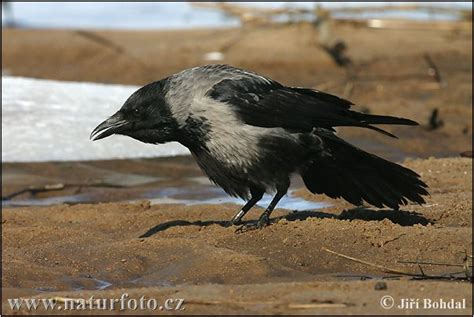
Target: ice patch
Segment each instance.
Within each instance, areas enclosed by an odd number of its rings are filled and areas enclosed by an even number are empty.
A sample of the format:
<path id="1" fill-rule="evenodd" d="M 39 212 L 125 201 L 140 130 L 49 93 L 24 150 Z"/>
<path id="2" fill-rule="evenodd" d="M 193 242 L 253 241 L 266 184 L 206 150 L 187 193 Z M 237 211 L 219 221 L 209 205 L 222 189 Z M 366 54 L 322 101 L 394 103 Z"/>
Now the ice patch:
<path id="1" fill-rule="evenodd" d="M 65 82 L 6 76 L 2 76 L 2 162 L 58 161 L 71 160 L 86 160 L 173 156 L 190 153 L 186 148 L 177 143 L 171 143 L 163 145 L 155 145 L 145 144 L 124 136 L 113 136 L 106 139 L 93 142 L 89 140 L 90 133 L 98 124 L 117 111 L 125 101 L 138 87 L 134 86 L 71 82 Z"/>

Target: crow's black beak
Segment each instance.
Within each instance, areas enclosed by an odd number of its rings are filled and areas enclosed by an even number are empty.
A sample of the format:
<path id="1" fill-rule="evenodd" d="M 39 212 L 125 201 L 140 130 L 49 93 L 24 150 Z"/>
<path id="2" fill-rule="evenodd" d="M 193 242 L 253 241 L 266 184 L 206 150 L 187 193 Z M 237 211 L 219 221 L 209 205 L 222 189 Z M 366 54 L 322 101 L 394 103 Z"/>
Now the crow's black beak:
<path id="1" fill-rule="evenodd" d="M 119 133 L 127 129 L 128 122 L 125 120 L 120 112 L 118 112 L 97 126 L 92 132 L 89 138 L 94 141 L 97 140 L 102 139 L 109 136 L 113 134 Z"/>

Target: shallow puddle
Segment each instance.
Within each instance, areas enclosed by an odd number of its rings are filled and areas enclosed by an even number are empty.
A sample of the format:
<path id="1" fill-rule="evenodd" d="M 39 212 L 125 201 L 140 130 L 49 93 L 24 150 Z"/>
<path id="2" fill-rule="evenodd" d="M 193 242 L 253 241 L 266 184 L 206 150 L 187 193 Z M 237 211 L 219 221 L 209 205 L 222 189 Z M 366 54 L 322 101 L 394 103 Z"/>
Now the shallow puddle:
<path id="1" fill-rule="evenodd" d="M 199 186 L 194 185 L 186 186 L 157 188 L 139 193 L 136 198 L 127 201 L 133 202 L 145 199 L 149 200 L 152 205 L 165 204 L 178 204 L 191 205 L 210 204 L 214 205 L 227 203 L 240 205 L 244 204 L 244 200 L 227 195 L 223 190 L 218 187 L 200 184 Z M 99 201 L 100 193 L 96 192 L 84 193 L 74 195 L 69 195 L 40 198 L 35 198 L 8 200 L 2 201 L 2 207 L 25 206 L 45 206 L 59 204 L 93 203 Z M 328 204 L 319 202 L 309 201 L 297 196 L 293 195 L 294 190 L 290 190 L 286 196 L 284 196 L 278 205 L 279 208 L 295 210 L 311 210 L 323 208 L 328 206 Z M 257 205 L 265 208 L 269 204 L 273 197 L 267 193 Z"/>

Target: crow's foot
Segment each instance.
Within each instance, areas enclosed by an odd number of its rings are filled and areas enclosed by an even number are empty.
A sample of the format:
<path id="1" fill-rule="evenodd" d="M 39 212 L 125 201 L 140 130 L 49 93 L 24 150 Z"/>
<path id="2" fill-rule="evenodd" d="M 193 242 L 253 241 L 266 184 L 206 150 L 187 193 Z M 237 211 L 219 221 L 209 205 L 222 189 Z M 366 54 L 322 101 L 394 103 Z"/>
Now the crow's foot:
<path id="1" fill-rule="evenodd" d="M 251 224 L 243 225 L 236 229 L 235 233 L 243 233 L 249 231 L 260 229 L 262 229 L 270 224 L 269 216 L 265 213 L 263 213 L 257 222 Z"/>
<path id="2" fill-rule="evenodd" d="M 230 227 L 234 226 L 239 225 L 242 223 L 241 220 L 242 219 L 230 219 L 232 220 L 228 221 L 225 227 Z"/>

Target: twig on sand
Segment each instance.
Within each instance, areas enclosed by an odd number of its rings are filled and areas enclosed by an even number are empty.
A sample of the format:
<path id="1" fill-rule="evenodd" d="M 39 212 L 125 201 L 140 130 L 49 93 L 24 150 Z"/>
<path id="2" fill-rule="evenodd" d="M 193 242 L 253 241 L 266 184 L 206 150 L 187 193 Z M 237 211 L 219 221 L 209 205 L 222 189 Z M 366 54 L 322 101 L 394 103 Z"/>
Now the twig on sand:
<path id="1" fill-rule="evenodd" d="M 439 266 L 443 266 L 460 267 L 464 267 L 464 264 L 443 263 L 442 263 L 426 261 L 408 261 L 398 260 L 397 263 L 408 264 L 428 265 Z M 471 267 L 473 266 L 471 265 L 470 265 Z"/>
<path id="2" fill-rule="evenodd" d="M 73 32 L 96 43 L 100 45 L 102 45 L 111 49 L 117 53 L 121 54 L 125 52 L 124 48 L 123 47 L 104 37 L 94 32 L 83 30 L 76 30 Z"/>
<path id="3" fill-rule="evenodd" d="M 421 273 L 414 273 L 402 270 L 390 268 L 385 266 L 373 263 L 360 259 L 353 257 L 322 247 L 322 250 L 346 259 L 373 267 L 377 268 L 386 273 L 390 273 L 403 275 L 412 277 L 418 279 L 440 279 L 459 280 L 463 280 L 472 281 L 472 274 L 467 263 L 468 256 L 466 252 L 465 258 L 464 265 L 460 265 L 465 269 L 463 272 L 448 273 L 441 275 L 427 275 L 421 267 L 422 262 L 414 261 L 414 264 L 418 264 L 418 267 Z M 465 273 L 465 277 L 456 277 L 455 275 L 461 273 Z"/>
<path id="4" fill-rule="evenodd" d="M 86 39 L 111 50 L 118 55 L 122 55 L 126 56 L 130 58 L 142 68 L 148 69 L 147 65 L 141 59 L 134 55 L 128 50 L 123 46 L 116 43 L 101 35 L 96 32 L 89 31 L 85 30 L 74 30 L 73 32 L 78 35 Z"/>
<path id="5" fill-rule="evenodd" d="M 39 186 L 31 186 L 27 188 L 23 189 L 2 197 L 2 201 L 10 200 L 15 197 L 28 192 L 34 195 L 35 194 L 43 192 L 55 191 L 62 190 L 68 187 L 101 187 L 120 188 L 124 188 L 128 186 L 126 186 L 101 182 L 96 183 L 82 184 L 66 184 L 60 183 L 54 184 L 50 184 L 38 187 Z"/>
<path id="6" fill-rule="evenodd" d="M 57 184 L 51 184 L 40 187 L 32 186 L 29 187 L 15 192 L 5 196 L 2 196 L 2 201 L 10 200 L 15 197 L 27 192 L 32 193 L 30 194 L 35 194 L 40 192 L 55 191 L 64 189 L 66 187 L 65 184 L 59 183 Z"/>
<path id="7" fill-rule="evenodd" d="M 391 273 L 404 275 L 411 276 L 419 276 L 419 274 L 409 272 L 396 269 L 390 268 L 377 264 L 366 261 L 342 254 L 324 247 L 322 247 L 322 250 L 333 254 L 346 259 L 363 264 L 377 268 L 387 273 Z"/>

